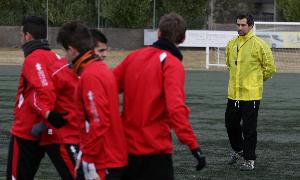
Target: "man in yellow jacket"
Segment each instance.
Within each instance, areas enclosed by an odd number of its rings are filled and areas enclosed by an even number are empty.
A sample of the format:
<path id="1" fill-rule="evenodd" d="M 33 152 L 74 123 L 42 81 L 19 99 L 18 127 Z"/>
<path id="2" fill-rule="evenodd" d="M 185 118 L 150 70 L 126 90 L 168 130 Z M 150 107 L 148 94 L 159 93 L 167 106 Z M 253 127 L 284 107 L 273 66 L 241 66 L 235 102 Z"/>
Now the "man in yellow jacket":
<path id="1" fill-rule="evenodd" d="M 228 163 L 229 164 L 235 164 L 242 156 L 245 162 L 241 164 L 240 169 L 248 171 L 254 170 L 254 162 L 256 158 L 255 152 L 257 141 L 257 119 L 260 102 L 263 92 L 263 83 L 273 75 L 276 71 L 271 49 L 268 44 L 261 39 L 254 35 L 252 30 L 254 23 L 253 17 L 249 14 L 245 15 L 239 15 L 236 19 L 238 36 L 229 41 L 226 48 L 226 63 L 229 70 L 228 99 L 225 117 L 225 122 L 228 135 L 231 146 L 234 151 Z"/>

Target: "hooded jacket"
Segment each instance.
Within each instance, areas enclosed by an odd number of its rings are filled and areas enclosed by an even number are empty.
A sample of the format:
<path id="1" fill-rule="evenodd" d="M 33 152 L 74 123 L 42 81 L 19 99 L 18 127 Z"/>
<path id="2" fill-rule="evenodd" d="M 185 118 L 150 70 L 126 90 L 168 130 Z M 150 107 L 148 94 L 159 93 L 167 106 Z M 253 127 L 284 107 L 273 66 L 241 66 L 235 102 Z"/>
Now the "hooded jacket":
<path id="1" fill-rule="evenodd" d="M 183 66 L 181 62 L 182 56 L 180 52 L 176 46 L 164 39 L 160 39 L 150 47 L 146 47 L 135 51 L 128 55 L 113 71 L 117 79 L 119 88 L 124 94 L 123 112 L 122 117 L 128 149 L 129 153 L 135 155 L 164 154 L 171 154 L 173 149 L 171 131 L 173 128 L 176 135 L 182 143 L 188 145 L 191 150 L 199 147 L 196 137 L 189 122 L 189 115 L 190 111 L 185 102 L 184 84 L 185 78 L 185 74 Z"/>
<path id="2" fill-rule="evenodd" d="M 264 81 L 272 77 L 276 70 L 271 50 L 267 43 L 258 37 L 254 35 L 255 34 L 251 31 L 244 36 L 238 36 L 234 38 L 227 44 L 226 51 L 226 63 L 229 70 L 228 97 L 229 99 L 236 100 L 250 101 L 251 100 L 258 100 L 262 99 L 263 89 L 263 85 Z"/>
<path id="3" fill-rule="evenodd" d="M 105 63 L 99 59 L 95 58 L 92 52 L 90 51 L 81 56 L 74 64 L 75 72 L 80 74 L 80 78 L 77 93 L 78 97 L 77 106 L 82 109 L 78 112 L 78 116 L 80 119 L 80 127 L 81 131 L 80 140 L 80 149 L 82 152 L 82 158 L 85 162 L 94 163 L 97 169 L 114 168 L 123 167 L 127 165 L 127 150 L 123 127 L 119 111 L 118 89 L 115 77 Z"/>
<path id="4" fill-rule="evenodd" d="M 21 72 L 14 110 L 14 120 L 11 132 L 14 135 L 21 138 L 29 140 L 34 140 L 38 139 L 30 134 L 31 130 L 34 124 L 43 121 L 48 125 L 50 124 L 44 118 L 47 111 L 49 111 L 53 109 L 56 97 L 54 88 L 52 80 L 49 74 L 49 67 L 61 60 L 55 53 L 51 51 L 46 40 L 34 40 L 24 44 L 23 49 L 25 56 L 25 58 Z"/>
<path id="5" fill-rule="evenodd" d="M 49 67 L 49 74 L 52 80 L 56 95 L 56 99 L 53 110 L 54 111 L 62 113 L 65 113 L 64 117 L 67 121 L 66 125 L 60 128 L 55 128 L 50 125 L 46 131 L 42 135 L 40 141 L 40 145 L 55 144 L 79 144 L 80 140 L 79 117 L 78 119 L 77 112 L 81 109 L 76 106 L 77 97 L 75 96 L 79 80 L 78 76 L 68 67 L 70 66 L 67 61 L 62 58 L 62 60 Z"/>

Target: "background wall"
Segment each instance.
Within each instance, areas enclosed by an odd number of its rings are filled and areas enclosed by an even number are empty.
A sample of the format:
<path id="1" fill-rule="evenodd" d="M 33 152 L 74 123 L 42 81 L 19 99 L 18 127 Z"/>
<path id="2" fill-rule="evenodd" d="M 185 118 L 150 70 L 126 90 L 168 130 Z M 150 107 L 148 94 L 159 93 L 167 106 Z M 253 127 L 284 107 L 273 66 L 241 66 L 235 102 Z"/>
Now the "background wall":
<path id="1" fill-rule="evenodd" d="M 101 30 L 107 37 L 110 48 L 115 49 L 133 50 L 138 48 L 143 47 L 144 30 L 142 29 L 135 29 L 115 28 L 106 28 Z M 0 47 L 5 48 L 16 48 L 21 46 L 20 39 L 20 27 L 18 26 L 1 26 L 0 29 Z M 49 40 L 51 47 L 55 48 L 59 48 L 60 47 L 56 42 L 56 38 L 59 27 L 50 27 L 48 32 Z"/>
<path id="2" fill-rule="evenodd" d="M 20 27 L 18 26 L 1 26 L 0 29 L 0 47 L 11 48 L 21 47 L 20 46 Z"/>

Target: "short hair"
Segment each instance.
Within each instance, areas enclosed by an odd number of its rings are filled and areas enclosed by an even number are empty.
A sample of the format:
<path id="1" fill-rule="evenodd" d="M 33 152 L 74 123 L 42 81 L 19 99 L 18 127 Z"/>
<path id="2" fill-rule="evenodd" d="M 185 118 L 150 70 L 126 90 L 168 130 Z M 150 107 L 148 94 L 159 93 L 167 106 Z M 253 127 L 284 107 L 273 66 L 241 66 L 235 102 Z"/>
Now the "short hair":
<path id="1" fill-rule="evenodd" d="M 71 46 L 77 50 L 78 52 L 83 53 L 93 48 L 93 42 L 91 34 L 87 26 L 82 23 L 83 22 L 77 21 L 73 21 L 65 24 L 61 27 L 58 33 L 57 38 L 57 42 L 60 44 L 67 50 L 69 49 L 69 46 Z"/>
<path id="2" fill-rule="evenodd" d="M 23 26 L 23 32 L 24 34 L 28 32 L 28 33 L 32 35 L 33 39 L 46 39 L 47 37 L 47 24 L 45 20 L 41 17 L 35 16 L 24 16 L 21 23 L 21 26 Z"/>
<path id="3" fill-rule="evenodd" d="M 108 42 L 106 37 L 100 30 L 96 29 L 90 29 L 91 34 L 93 38 L 94 46 L 95 47 L 96 47 L 98 42 L 100 42 L 106 44 L 108 43 L 106 42 Z"/>
<path id="4" fill-rule="evenodd" d="M 166 38 L 168 40 L 173 43 L 178 44 L 182 43 L 185 38 L 186 27 L 186 23 L 182 16 L 179 15 L 175 13 L 170 13 L 161 17 L 159 23 L 158 28 L 161 33 L 160 37 L 162 38 Z"/>
<path id="5" fill-rule="evenodd" d="M 237 16 L 236 19 L 236 20 L 239 19 L 240 19 L 240 20 L 245 18 L 246 20 L 247 18 L 247 22 L 248 26 L 253 26 L 254 24 L 254 19 L 252 15 L 250 14 L 241 14 Z"/>

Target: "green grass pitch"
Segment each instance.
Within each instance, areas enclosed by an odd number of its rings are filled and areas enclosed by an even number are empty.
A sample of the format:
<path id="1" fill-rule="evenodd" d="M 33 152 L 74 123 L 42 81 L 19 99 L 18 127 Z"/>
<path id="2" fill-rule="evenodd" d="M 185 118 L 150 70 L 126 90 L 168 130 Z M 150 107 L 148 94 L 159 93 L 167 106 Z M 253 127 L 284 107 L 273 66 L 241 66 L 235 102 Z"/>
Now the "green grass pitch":
<path id="1" fill-rule="evenodd" d="M 231 151 L 224 124 L 224 116 L 226 105 L 228 72 L 200 71 L 187 71 L 186 76 L 186 101 L 191 110 L 190 121 L 204 152 L 207 156 L 207 168 L 197 173 L 194 168 L 195 162 L 190 152 L 186 146 L 180 144 L 174 135 L 174 156 L 173 156 L 175 176 L 177 180 L 208 180 L 212 179 L 227 180 L 253 179 L 266 180 L 282 179 L 287 180 L 300 179 L 300 82 L 300 74 L 287 74 L 281 73 L 277 74 L 270 80 L 266 82 L 264 90 L 264 97 L 261 103 L 258 120 L 258 136 L 257 153 L 256 170 L 252 172 L 240 172 L 238 164 L 233 166 L 225 165 Z M 5 175 L 8 143 L 9 141 L 9 132 L 12 122 L 13 117 L 12 112 L 18 83 L 20 66 L 0 66 L 0 179 L 5 179 Z M 35 179 L 58 179 L 57 173 L 47 157 L 42 163 Z"/>

